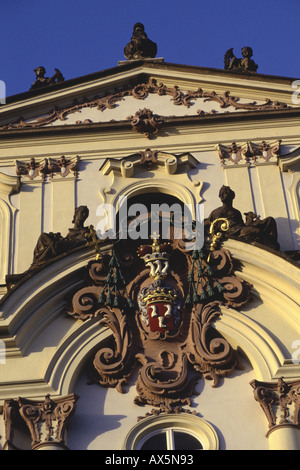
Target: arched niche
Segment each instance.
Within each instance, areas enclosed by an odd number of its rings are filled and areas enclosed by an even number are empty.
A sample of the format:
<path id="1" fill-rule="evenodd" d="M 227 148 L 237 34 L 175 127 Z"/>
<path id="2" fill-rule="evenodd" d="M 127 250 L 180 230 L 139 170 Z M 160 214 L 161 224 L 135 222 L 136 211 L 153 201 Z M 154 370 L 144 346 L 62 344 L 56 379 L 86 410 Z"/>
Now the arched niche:
<path id="1" fill-rule="evenodd" d="M 113 159 L 107 159 L 100 169 L 101 173 L 106 176 L 110 176 L 111 180 L 110 184 L 100 188 L 100 195 L 104 204 L 112 205 L 116 214 L 119 211 L 120 205 L 125 198 L 129 200 L 143 194 L 150 193 L 159 193 L 172 196 L 180 201 L 189 207 L 194 219 L 196 218 L 197 205 L 201 203 L 203 199 L 201 193 L 203 187 L 203 183 L 199 178 L 199 162 L 189 153 L 178 155 L 169 154 L 164 152 L 148 151 L 155 155 L 153 162 L 147 164 L 143 163 L 143 158 L 147 151 L 132 155 L 119 160 Z"/>

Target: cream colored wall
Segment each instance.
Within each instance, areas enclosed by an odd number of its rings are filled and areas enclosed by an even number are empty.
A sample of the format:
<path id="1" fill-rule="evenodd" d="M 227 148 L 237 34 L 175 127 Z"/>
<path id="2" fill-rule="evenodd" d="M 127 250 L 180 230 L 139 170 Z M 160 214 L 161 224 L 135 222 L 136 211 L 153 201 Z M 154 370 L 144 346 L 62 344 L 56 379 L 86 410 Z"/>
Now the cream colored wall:
<path id="1" fill-rule="evenodd" d="M 71 226 L 74 208 L 79 205 L 88 205 L 90 214 L 87 224 L 98 225 L 97 207 L 104 202 L 110 202 L 120 189 L 133 184 L 138 179 L 115 177 L 111 174 L 104 176 L 99 170 L 104 158 L 111 157 L 111 152 L 102 150 L 99 154 L 102 158 L 89 159 L 82 157 L 78 179 L 72 176 L 64 178 L 58 176 L 44 182 L 40 179 L 29 180 L 24 177 L 20 178 L 22 183 L 20 194 L 15 198 L 18 209 L 14 231 L 15 244 L 12 251 L 13 256 L 12 265 L 16 274 L 25 271 L 31 264 L 35 245 L 39 235 L 44 231 L 61 232 L 64 236 Z M 220 187 L 224 184 L 228 185 L 237 193 L 233 205 L 243 213 L 254 210 L 262 218 L 269 216 L 275 217 L 278 226 L 280 246 L 283 251 L 299 248 L 297 218 L 299 221 L 299 214 L 295 214 L 295 207 L 288 191 L 290 185 L 287 176 L 284 180 L 278 166 L 274 164 L 251 167 L 241 165 L 234 167 L 222 168 L 216 151 L 201 150 L 191 153 L 199 161 L 198 168 L 190 169 L 186 177 L 183 174 L 168 176 L 160 171 L 145 172 L 137 178 L 152 176 L 146 185 L 159 186 L 159 181 L 168 178 L 174 182 L 180 184 L 194 195 L 196 201 L 204 205 L 205 216 L 209 215 L 211 211 L 220 205 L 218 194 Z M 138 146 L 133 138 L 134 147 L 127 151 L 127 155 L 145 148 L 148 143 L 145 138 L 142 146 Z M 162 147 L 165 152 L 175 152 L 172 147 Z M 169 193 L 174 193 L 174 186 L 167 184 Z M 177 150 L 186 150 L 190 147 L 186 144 Z M 124 154 L 124 149 L 120 149 L 120 159 Z M 160 149 L 159 144 L 152 148 Z M 111 187 L 110 194 L 105 191 Z"/>
<path id="2" fill-rule="evenodd" d="M 40 179 L 29 180 L 22 175 L 20 195 L 10 197 L 10 209 L 15 215 L 15 223 L 10 227 L 11 233 L 10 272 L 20 273 L 29 267 L 37 238 L 42 231 L 60 231 L 64 236 L 71 225 L 74 208 L 79 205 L 88 205 L 91 213 L 87 223 L 97 225 L 96 207 L 102 202 L 105 189 L 114 186 L 113 191 L 126 184 L 111 176 L 105 176 L 98 171 L 102 162 L 108 158 L 121 159 L 150 147 L 154 150 L 176 154 L 190 152 L 199 162 L 198 169 L 191 170 L 187 178 L 181 178 L 181 183 L 196 195 L 197 187 L 192 187 L 194 179 L 201 181 L 201 195 L 205 216 L 221 204 L 218 197 L 219 188 L 224 184 L 230 185 L 237 195 L 234 204 L 242 213 L 254 210 L 262 217 L 272 216 L 276 218 L 279 231 L 279 241 L 283 251 L 299 249 L 299 229 L 300 211 L 297 173 L 294 169 L 292 179 L 277 163 L 277 158 L 266 164 L 251 164 L 225 165 L 223 170 L 216 148 L 218 144 L 229 145 L 234 141 L 241 145 L 247 142 L 261 143 L 264 139 L 267 143 L 282 140 L 282 154 L 287 153 L 300 146 L 298 121 L 291 117 L 265 117 L 262 121 L 220 122 L 205 122 L 200 119 L 198 124 L 177 124 L 163 129 L 153 140 L 128 129 L 103 130 L 92 132 L 65 134 L 63 129 L 69 124 L 74 124 L 79 116 L 75 113 L 69 115 L 60 127 L 61 121 L 55 123 L 55 128 L 61 133 L 42 135 L 33 133 L 27 136 L 20 135 L 17 141 L 3 136 L 0 142 L 0 170 L 6 175 L 15 176 L 15 160 L 28 162 L 34 156 L 38 162 L 46 158 L 59 158 L 63 155 L 69 158 L 79 155 L 79 177 L 75 180 L 73 174 L 62 179 L 58 174 L 44 182 Z M 183 90 L 197 90 L 199 86 L 208 91 L 215 91 L 220 94 L 227 90 L 241 98 L 240 102 L 251 101 L 263 102 L 266 96 L 291 105 L 291 89 L 288 83 L 247 80 L 238 76 L 233 80 L 223 74 L 202 75 L 201 71 L 188 71 L 183 75 L 174 70 L 160 71 L 160 76 L 152 71 L 158 83 L 162 82 L 169 87 L 177 85 Z M 225 111 L 216 103 L 197 99 L 191 107 L 175 106 L 170 96 L 148 95 L 143 101 L 129 96 L 118 102 L 116 107 L 102 112 L 94 108 L 83 108 L 79 120 L 89 119 L 96 121 L 124 120 L 136 110 L 147 107 L 162 115 L 194 115 L 199 106 L 209 112 L 212 105 L 220 112 Z M 7 106 L 0 110 L 1 119 L 12 118 L 25 109 L 33 118 L 35 114 L 44 114 L 54 104 L 66 105 L 74 98 L 83 95 L 93 97 L 97 88 L 101 93 L 109 86 L 110 91 L 133 77 L 137 73 L 120 71 L 118 75 L 68 89 Z M 9 270 L 2 262 L 2 283 Z M 160 176 L 154 172 L 151 176 L 151 182 Z M 168 190 L 172 194 L 172 183 Z M 175 177 L 171 175 L 170 180 L 175 181 Z M 230 107 L 224 110 L 233 111 Z"/>
<path id="3" fill-rule="evenodd" d="M 0 296 L 6 291 L 1 285 L 5 284 L 5 278 L 6 274 L 13 272 L 15 242 L 14 238 L 16 215 L 17 210 L 12 201 L 12 194 L 19 192 L 19 182 L 17 176 L 11 176 L 3 172 L 0 172 L 0 228 L 1 226 L 0 235 Z"/>
<path id="4" fill-rule="evenodd" d="M 249 383 L 255 376 L 249 363 L 244 360 L 243 365 L 246 370 L 233 374 L 232 378 L 224 380 L 221 387 L 213 389 L 210 381 L 199 380 L 196 389 L 199 395 L 193 399 L 193 410 L 199 411 L 199 416 L 212 424 L 218 435 L 221 450 L 268 450 L 268 441 L 264 432 L 266 425 L 264 415 L 253 398 L 253 392 Z M 77 404 L 77 411 L 72 420 L 72 426 L 68 432 L 68 444 L 71 449 L 105 450 L 110 449 L 121 450 L 126 436 L 137 422 L 137 418 L 151 412 L 152 406 L 139 407 L 133 403 L 136 393 L 134 382 L 127 387 L 128 393 L 120 394 L 114 389 L 106 389 L 96 385 L 87 385 L 88 377 L 83 371 L 75 387 L 75 391 L 81 397 Z"/>
<path id="5" fill-rule="evenodd" d="M 44 182 L 40 179 L 29 180 L 22 176 L 20 194 L 13 196 L 14 206 L 10 206 L 14 212 L 17 207 L 16 222 L 12 228 L 12 238 L 11 263 L 12 269 L 16 274 L 25 271 L 31 264 L 35 245 L 39 235 L 44 231 L 61 232 L 64 236 L 71 226 L 74 208 L 79 205 L 88 205 L 90 214 L 87 224 L 98 225 L 97 207 L 102 203 L 110 201 L 112 194 L 116 195 L 119 189 L 133 184 L 134 179 L 110 176 L 104 176 L 99 170 L 104 158 L 110 158 L 110 152 L 98 152 L 103 158 L 91 159 L 83 159 L 80 163 L 79 177 L 76 179 L 72 176 L 64 178 L 58 176 Z M 243 213 L 253 210 L 263 218 L 271 215 L 276 218 L 279 234 L 279 242 L 283 251 L 299 248 L 298 222 L 300 213 L 294 214 L 297 208 L 289 192 L 291 185 L 287 174 L 284 178 L 277 165 L 249 167 L 240 165 L 236 167 L 222 168 L 216 151 L 199 151 L 192 154 L 199 162 L 198 168 L 190 169 L 187 176 L 179 175 L 167 176 L 174 182 L 178 182 L 194 194 L 195 200 L 203 204 L 205 216 L 221 204 L 217 194 L 223 184 L 229 185 L 237 193 L 233 205 Z M 150 172 L 152 186 L 158 186 L 161 179 L 168 177 L 159 171 Z M 141 147 L 131 148 L 130 153 L 146 148 L 146 138 Z M 106 188 L 112 188 L 111 197 L 105 193 Z M 167 185 L 169 194 L 173 192 L 172 185 Z M 163 151 L 174 152 L 173 148 L 164 148 Z M 190 148 L 187 144 L 179 150 Z M 145 172 L 142 176 L 147 178 L 149 174 Z M 120 158 L 125 150 L 120 150 Z"/>
<path id="6" fill-rule="evenodd" d="M 221 204 L 217 194 L 224 183 L 230 185 L 237 195 L 233 205 L 243 213 L 254 209 L 260 217 L 275 216 L 279 230 L 279 241 L 283 250 L 299 249 L 299 167 L 288 172 L 275 162 L 264 165 L 240 165 L 222 168 L 216 147 L 218 143 L 271 142 L 281 138 L 285 154 L 300 146 L 298 120 L 280 117 L 236 123 L 204 123 L 168 126 L 152 141 L 127 129 L 67 134 L 63 132 L 55 134 L 20 136 L 15 140 L 2 136 L 0 143 L 0 190 L 1 256 L 0 285 L 8 272 L 20 273 L 29 267 L 36 242 L 41 232 L 58 231 L 65 235 L 71 226 L 74 207 L 86 204 L 91 212 L 86 224 L 98 225 L 97 208 L 101 202 L 114 202 L 119 191 L 134 195 L 135 188 L 163 187 L 171 194 L 181 192 L 204 205 L 205 216 Z M 90 351 L 95 350 L 108 333 L 99 330 L 96 319 L 85 323 L 75 322 L 64 315 L 65 295 L 81 283 L 80 271 L 95 254 L 81 251 L 53 264 L 19 288 L 0 310 L 0 329 L 4 334 L 7 357 L 6 364 L 0 364 L 0 406 L 4 399 L 22 396 L 44 398 L 48 392 L 57 397 L 76 391 L 81 397 L 78 403 L 78 413 L 72 418 L 85 432 L 78 435 L 77 428 L 69 432 L 69 445 L 106 448 L 113 440 L 120 449 L 125 435 L 136 422 L 136 417 L 145 414 L 148 409 L 133 406 L 134 385 L 126 395 L 116 395 L 116 391 L 86 386 L 84 374 L 78 379 Z M 225 245 L 236 259 L 242 260 L 241 276 L 253 284 L 254 302 L 240 313 L 230 310 L 225 311 L 216 326 L 234 347 L 240 347 L 251 361 L 244 372 L 236 373 L 234 380 L 227 378 L 219 389 L 211 389 L 209 381 L 195 400 L 203 417 L 217 427 L 223 449 L 267 448 L 266 421 L 249 385 L 251 379 L 273 381 L 282 376 L 288 380 L 300 376 L 299 364 L 292 362 L 294 341 L 300 339 L 299 320 L 299 270 L 284 260 L 258 248 L 229 240 Z M 128 178 L 112 173 L 105 175 L 99 170 L 103 162 L 110 158 L 121 159 L 147 148 L 175 154 L 190 152 L 199 163 L 186 172 L 169 175 L 162 169 L 141 173 Z M 15 160 L 28 161 L 32 156 L 39 160 L 49 157 L 58 158 L 80 156 L 78 179 L 71 174 L 64 178 L 57 175 L 43 182 L 39 177 L 31 181 L 22 175 L 20 192 L 10 194 L 16 185 Z M 107 119 L 117 119 L 134 110 L 132 100 L 127 100 L 120 107 L 107 112 Z M 57 94 L 35 98 L 35 106 L 41 111 L 61 97 Z M 158 111 L 162 103 L 166 104 L 166 97 L 152 96 L 147 103 L 139 100 L 138 107 L 151 104 Z M 266 85 L 252 81 L 250 97 L 262 98 Z M 288 86 L 276 87 L 273 83 L 269 88 L 277 98 L 288 98 Z M 30 103 L 10 104 L 8 111 L 13 117 Z M 200 81 L 191 73 L 185 79 L 196 88 L 208 78 L 202 77 Z M 82 86 L 66 91 L 66 101 L 83 92 Z M 229 79 L 220 85 L 215 77 L 212 81 L 217 92 L 230 86 Z M 169 77 L 164 77 L 170 85 L 180 81 L 178 73 L 169 72 Z M 237 78 L 234 91 L 240 90 L 245 100 L 244 80 Z M 0 417 L 0 443 L 3 444 L 3 423 Z M 99 83 L 86 85 L 93 94 Z M 179 109 L 169 103 L 166 110 Z M 105 429 L 100 436 L 101 425 Z M 94 117 L 85 110 L 86 116 Z"/>

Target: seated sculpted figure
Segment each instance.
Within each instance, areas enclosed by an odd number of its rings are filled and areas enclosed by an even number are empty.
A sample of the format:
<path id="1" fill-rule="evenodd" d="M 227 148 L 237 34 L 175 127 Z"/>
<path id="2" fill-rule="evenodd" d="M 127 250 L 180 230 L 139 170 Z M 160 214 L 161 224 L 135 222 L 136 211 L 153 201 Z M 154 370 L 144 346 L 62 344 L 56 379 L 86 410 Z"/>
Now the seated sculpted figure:
<path id="1" fill-rule="evenodd" d="M 134 26 L 133 35 L 132 33 L 131 41 L 125 46 L 124 51 L 125 56 L 128 60 L 146 58 L 154 58 L 157 52 L 157 44 L 150 40 L 145 32 L 144 25 L 140 23 L 136 23 Z"/>
<path id="2" fill-rule="evenodd" d="M 204 222 L 206 231 L 208 231 L 211 223 L 217 219 L 224 218 L 228 220 L 229 224 L 229 229 L 223 234 L 227 237 L 232 238 L 238 238 L 242 241 L 250 243 L 258 243 L 267 246 L 276 250 L 280 250 L 280 246 L 277 240 L 278 235 L 276 222 L 273 217 L 267 217 L 262 220 L 253 212 L 243 213 L 246 217 L 246 222 L 243 221 L 241 212 L 233 207 L 233 201 L 235 197 L 234 191 L 229 186 L 222 186 L 219 192 L 219 196 L 222 203 L 222 206 L 212 211 L 208 218 Z"/>
<path id="3" fill-rule="evenodd" d="M 51 77 L 45 77 L 46 69 L 42 66 L 38 66 L 34 71 L 36 75 L 36 79 L 32 85 L 30 89 L 30 90 L 34 90 L 42 88 L 52 84 L 57 83 L 64 81 L 64 78 L 62 74 L 59 70 L 55 68 L 55 74 Z"/>
<path id="4" fill-rule="evenodd" d="M 246 241 L 250 242 L 254 241 L 265 245 L 270 247 L 276 250 L 280 250 L 280 246 L 277 240 L 278 235 L 276 222 L 273 217 L 267 217 L 262 220 L 253 212 L 249 212 L 244 214 L 246 216 L 246 220 L 245 227 L 241 231 L 240 236 Z"/>
<path id="5" fill-rule="evenodd" d="M 223 205 L 217 208 L 218 209 L 213 210 L 207 219 L 205 219 L 205 226 L 209 229 L 210 224 L 217 219 L 224 218 L 228 220 L 229 224 L 229 228 L 227 232 L 226 231 L 226 236 L 238 236 L 244 224 L 242 217 L 241 212 L 233 207 L 233 201 L 235 197 L 234 191 L 228 186 L 223 185 L 219 192 L 219 197 Z"/>
<path id="6" fill-rule="evenodd" d="M 253 51 L 251 47 L 243 47 L 241 51 L 243 58 L 239 58 L 235 57 L 234 53 L 232 48 L 227 51 L 224 58 L 224 64 L 226 70 L 235 70 L 248 71 L 257 72 L 258 66 L 252 58 L 253 54 Z"/>
<path id="7" fill-rule="evenodd" d="M 49 260 L 76 247 L 86 243 L 85 235 L 88 231 L 88 227 L 84 227 L 84 223 L 90 214 L 87 206 L 80 206 L 75 209 L 74 215 L 72 223 L 74 224 L 73 228 L 70 228 L 66 237 L 62 237 L 60 233 L 41 233 L 34 250 L 33 262 L 31 266 L 31 269 L 39 266 Z"/>
<path id="8" fill-rule="evenodd" d="M 38 268 L 39 268 L 49 261 L 73 249 L 86 244 L 86 239 L 85 234 L 89 233 L 89 228 L 84 226 L 85 221 L 89 215 L 89 211 L 87 206 L 78 206 L 75 210 L 72 222 L 75 225 L 69 229 L 68 233 L 65 238 L 59 233 L 42 233 L 39 237 L 34 250 L 33 257 L 33 261 L 29 269 L 22 273 L 18 274 L 8 274 L 6 277 L 6 286 L 9 288 L 24 278 L 28 274 L 32 274 Z"/>

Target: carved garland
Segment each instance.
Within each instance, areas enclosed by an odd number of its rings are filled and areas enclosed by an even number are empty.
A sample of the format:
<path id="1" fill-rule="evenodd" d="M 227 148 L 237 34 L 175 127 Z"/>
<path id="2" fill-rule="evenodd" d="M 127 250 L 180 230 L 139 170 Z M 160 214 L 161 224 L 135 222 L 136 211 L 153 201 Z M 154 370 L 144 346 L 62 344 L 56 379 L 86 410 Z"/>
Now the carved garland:
<path id="1" fill-rule="evenodd" d="M 123 101 L 125 97 L 130 96 L 140 100 L 146 99 L 149 94 L 157 94 L 161 96 L 170 96 L 175 105 L 182 105 L 188 107 L 192 106 L 197 98 L 202 98 L 206 101 L 213 101 L 218 103 L 222 109 L 233 107 L 239 110 L 256 111 L 282 109 L 289 108 L 286 103 L 265 99 L 265 103 L 259 105 L 255 102 L 245 103 L 240 103 L 238 97 L 231 96 L 229 91 L 226 91 L 222 94 L 218 94 L 214 91 L 210 92 L 206 92 L 199 88 L 198 90 L 185 92 L 181 91 L 178 86 L 168 87 L 162 83 L 158 84 L 155 79 L 149 78 L 148 83 L 141 83 L 129 89 L 121 90 L 115 93 L 109 94 L 102 97 L 97 97 L 90 100 L 85 100 L 81 103 L 74 101 L 73 105 L 62 108 L 56 106 L 47 116 L 39 118 L 27 123 L 21 116 L 18 121 L 0 126 L 0 130 L 35 128 L 39 128 L 48 125 L 57 120 L 65 121 L 68 115 L 72 114 L 86 108 L 96 108 L 101 111 L 108 109 L 114 109 L 119 101 Z M 198 109 L 197 114 L 201 115 L 208 114 Z M 81 120 L 77 122 L 81 125 Z"/>

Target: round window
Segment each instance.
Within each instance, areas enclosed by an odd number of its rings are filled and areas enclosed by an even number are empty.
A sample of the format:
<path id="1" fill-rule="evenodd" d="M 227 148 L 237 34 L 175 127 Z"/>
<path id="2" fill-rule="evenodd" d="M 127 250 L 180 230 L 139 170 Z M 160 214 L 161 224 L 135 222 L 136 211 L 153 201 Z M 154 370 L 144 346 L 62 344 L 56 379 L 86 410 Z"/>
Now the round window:
<path id="1" fill-rule="evenodd" d="M 216 450 L 220 447 L 217 434 L 213 427 L 206 421 L 194 415 L 180 413 L 182 414 L 163 414 L 146 418 L 141 421 L 130 431 L 126 437 L 123 448 L 127 450 Z"/>
<path id="2" fill-rule="evenodd" d="M 146 436 L 139 444 L 138 449 L 143 450 L 202 450 L 203 448 L 201 441 L 195 436 L 186 431 L 179 430 L 170 428 L 165 428 Z"/>

